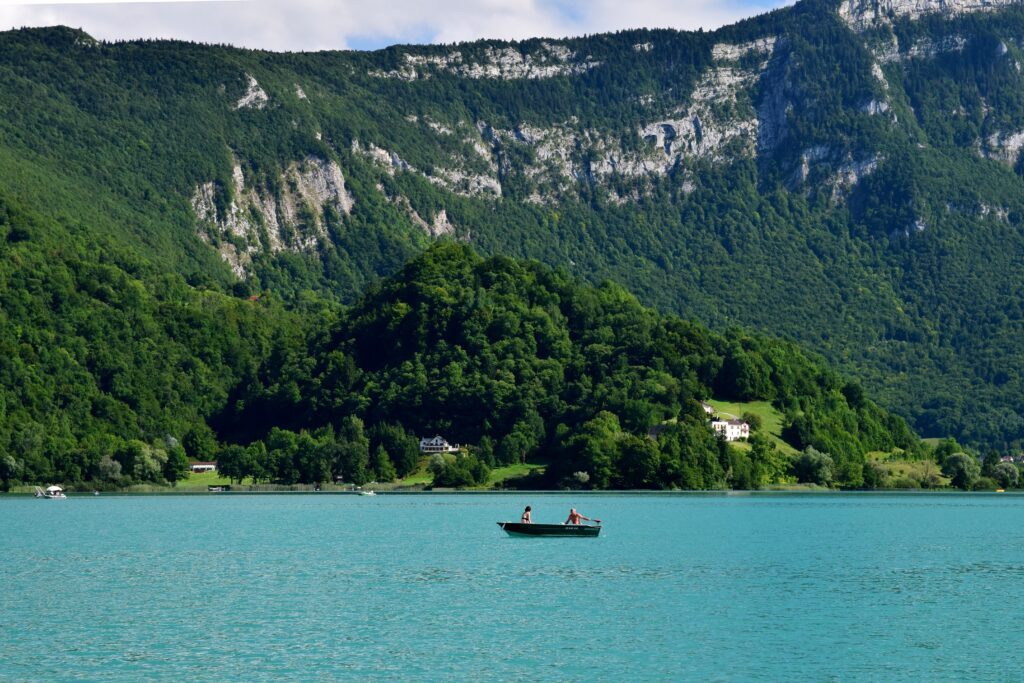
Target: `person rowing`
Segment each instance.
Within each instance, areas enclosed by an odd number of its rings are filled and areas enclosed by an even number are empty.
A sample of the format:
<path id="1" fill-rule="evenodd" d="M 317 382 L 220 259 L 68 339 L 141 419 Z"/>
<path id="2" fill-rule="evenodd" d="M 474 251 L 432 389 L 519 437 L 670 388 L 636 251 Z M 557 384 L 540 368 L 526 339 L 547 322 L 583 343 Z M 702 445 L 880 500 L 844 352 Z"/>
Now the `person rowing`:
<path id="1" fill-rule="evenodd" d="M 582 520 L 599 522 L 602 520 L 588 518 L 577 512 L 576 508 L 571 508 L 568 518 L 564 524 L 569 525 L 579 525 Z"/>

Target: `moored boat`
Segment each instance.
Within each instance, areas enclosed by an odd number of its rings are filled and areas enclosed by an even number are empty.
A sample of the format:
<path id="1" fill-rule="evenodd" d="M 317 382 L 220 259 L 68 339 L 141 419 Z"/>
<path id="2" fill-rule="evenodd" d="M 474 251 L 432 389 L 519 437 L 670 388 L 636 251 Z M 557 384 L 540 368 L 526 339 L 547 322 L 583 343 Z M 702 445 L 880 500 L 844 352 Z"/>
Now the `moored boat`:
<path id="1" fill-rule="evenodd" d="M 39 487 L 36 487 L 35 492 L 35 497 L 39 498 L 56 499 L 66 499 L 66 495 L 60 486 L 52 485 L 43 490 Z"/>
<path id="2" fill-rule="evenodd" d="M 550 536 L 573 537 L 597 537 L 601 529 L 601 525 L 542 524 L 511 522 L 497 522 L 499 526 L 510 535 L 517 536 Z"/>

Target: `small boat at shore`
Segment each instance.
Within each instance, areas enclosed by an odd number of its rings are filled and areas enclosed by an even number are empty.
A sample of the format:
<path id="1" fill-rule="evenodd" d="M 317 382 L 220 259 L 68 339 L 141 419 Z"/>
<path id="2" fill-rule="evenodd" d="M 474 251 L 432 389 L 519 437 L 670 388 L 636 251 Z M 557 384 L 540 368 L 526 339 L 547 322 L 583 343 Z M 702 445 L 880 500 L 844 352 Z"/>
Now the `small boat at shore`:
<path id="1" fill-rule="evenodd" d="M 44 490 L 39 487 L 36 487 L 35 492 L 35 497 L 39 498 L 54 499 L 66 499 L 67 497 L 62 488 L 55 485 L 53 485 L 48 487 Z"/>
<path id="2" fill-rule="evenodd" d="M 541 536 L 564 537 L 597 537 L 601 530 L 601 525 L 542 524 L 511 522 L 498 522 L 497 524 L 507 533 L 512 536 Z"/>
<path id="3" fill-rule="evenodd" d="M 374 496 L 377 494 L 372 490 L 361 490 L 357 493 L 362 496 Z"/>

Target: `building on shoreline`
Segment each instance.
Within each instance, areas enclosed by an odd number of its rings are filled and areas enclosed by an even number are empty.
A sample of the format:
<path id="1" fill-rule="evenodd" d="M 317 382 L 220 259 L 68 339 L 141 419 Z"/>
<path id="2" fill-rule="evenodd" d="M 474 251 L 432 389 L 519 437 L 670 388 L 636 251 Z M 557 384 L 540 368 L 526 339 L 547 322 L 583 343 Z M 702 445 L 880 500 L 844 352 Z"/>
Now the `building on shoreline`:
<path id="1" fill-rule="evenodd" d="M 189 461 L 189 468 L 192 473 L 217 472 L 217 461 Z"/>

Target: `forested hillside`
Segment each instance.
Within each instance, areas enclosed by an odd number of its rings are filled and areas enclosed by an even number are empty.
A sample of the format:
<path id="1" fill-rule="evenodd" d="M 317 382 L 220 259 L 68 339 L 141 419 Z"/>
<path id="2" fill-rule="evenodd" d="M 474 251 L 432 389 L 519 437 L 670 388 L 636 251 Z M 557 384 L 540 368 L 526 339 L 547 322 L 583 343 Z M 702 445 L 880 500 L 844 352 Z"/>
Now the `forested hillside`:
<path id="1" fill-rule="evenodd" d="M 175 277 L 153 277 L 144 264 L 111 256 L 103 265 L 88 262 L 86 245 L 50 244 L 50 262 L 33 261 L 26 245 L 45 233 L 27 217 L 8 212 L 5 220 L 30 227 L 3 255 L 18 267 L 6 274 L 5 314 L 0 477 L 5 484 L 54 480 L 106 487 L 181 478 L 188 457 L 215 458 L 228 476 L 280 483 L 388 480 L 408 474 L 418 463 L 417 435 L 440 433 L 470 446 L 470 453 L 435 462 L 435 484 L 482 484 L 489 467 L 541 460 L 549 465 L 545 477 L 532 485 L 607 488 L 755 488 L 792 479 L 795 464 L 768 439 L 754 435 L 751 448 L 730 447 L 709 428 L 700 400 L 713 395 L 727 399 L 771 401 L 784 414 L 787 438 L 795 446 L 828 459 L 828 484 L 865 486 L 865 453 L 901 449 L 912 459 L 927 452 L 902 420 L 873 405 L 856 383 L 847 383 L 790 344 L 735 331 L 723 335 L 643 307 L 620 286 L 583 287 L 563 271 L 501 257 L 484 260 L 465 245 L 437 245 L 376 286 L 344 313 L 328 303 L 288 312 L 272 297 L 242 300 L 191 288 Z"/>
<path id="2" fill-rule="evenodd" d="M 272 296 L 250 301 L 191 287 L 179 276 L 162 272 L 110 239 L 97 240 L 61 231 L 50 221 L 11 204 L 0 204 L 0 480 L 29 482 L 137 479 L 174 481 L 185 473 L 188 455 L 205 455 L 215 450 L 215 437 L 205 420 L 222 408 L 231 389 L 260 370 L 269 352 L 292 336 L 303 338 L 304 314 L 288 311 Z M 315 318 L 324 319 L 327 309 L 319 309 Z"/>
<path id="3" fill-rule="evenodd" d="M 266 348 L 243 329 L 236 350 L 220 350 L 225 326 L 253 325 L 265 337 L 292 334 L 312 309 L 333 316 L 436 239 L 466 241 L 481 253 L 538 259 L 594 284 L 613 279 L 646 303 L 726 331 L 738 326 L 793 339 L 804 349 L 823 355 L 926 436 L 952 435 L 980 447 L 1015 448 L 1024 440 L 1024 329 L 1022 150 L 1024 146 L 1024 10 L 1017 2 L 807 0 L 715 32 L 633 31 L 574 39 L 395 47 L 372 53 L 279 54 L 173 42 L 98 43 L 82 31 L 56 28 L 0 33 L 0 197 L 6 210 L 2 255 L 4 340 L 19 352 L 1 360 L 7 397 L 25 392 L 21 372 L 45 373 L 21 345 L 43 344 L 53 357 L 69 338 L 86 340 L 71 356 L 130 400 L 124 372 L 100 368 L 87 345 L 103 343 L 86 324 L 122 325 L 124 337 L 168 367 L 200 362 L 216 391 L 170 385 L 167 396 L 145 389 L 133 399 L 182 403 L 166 433 L 175 434 L 196 415 L 213 419 L 212 402 L 251 383 L 231 353 L 266 360 Z M 188 333 L 197 315 L 219 330 L 209 339 Z M 32 412 L 31 399 L 6 400 L 8 415 Z M 81 408 L 83 419 L 117 424 L 106 412 Z M 244 410 L 217 428 L 244 430 Z M 156 435 L 155 425 L 131 426 L 124 435 Z M 130 322 L 140 306 L 151 329 Z M 122 289 L 119 272 L 144 287 Z M 47 302 L 38 312 L 25 306 L 26 297 Z M 12 434 L 23 426 L 9 416 L 4 427 Z M 39 439 L 70 432 L 46 428 Z M 358 392 L 383 401 L 369 385 Z"/>

